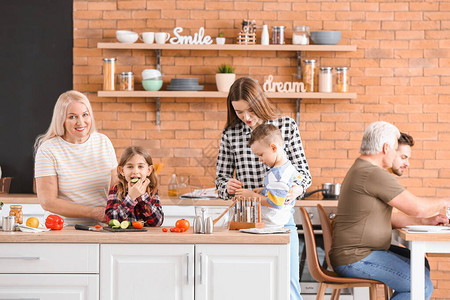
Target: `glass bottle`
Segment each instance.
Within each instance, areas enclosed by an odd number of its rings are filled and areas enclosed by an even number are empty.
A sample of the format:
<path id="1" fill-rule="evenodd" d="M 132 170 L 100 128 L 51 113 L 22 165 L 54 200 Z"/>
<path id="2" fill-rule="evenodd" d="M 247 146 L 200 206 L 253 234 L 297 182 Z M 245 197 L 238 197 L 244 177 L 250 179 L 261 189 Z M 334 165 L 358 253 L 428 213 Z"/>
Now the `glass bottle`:
<path id="1" fill-rule="evenodd" d="M 302 72 L 302 78 L 304 85 L 305 91 L 308 92 L 313 92 L 317 91 L 316 84 L 317 86 L 316 79 L 317 78 L 316 61 L 314 60 L 305 60 L 303 61 Z"/>
<path id="2" fill-rule="evenodd" d="M 16 222 L 16 223 L 21 224 L 23 223 L 23 216 L 22 205 L 11 205 L 10 208 L 9 216 L 15 216 Z"/>
<path id="3" fill-rule="evenodd" d="M 272 26 L 272 44 L 276 44 L 280 45 L 284 44 L 284 31 L 285 27 L 283 26 Z"/>
<path id="4" fill-rule="evenodd" d="M 178 197 L 178 186 L 177 181 L 176 174 L 172 174 L 172 176 L 168 184 L 168 196 Z"/>
<path id="5" fill-rule="evenodd" d="M 346 67 L 336 67 L 336 84 L 335 88 L 336 92 L 347 92 L 349 91 L 349 87 L 348 68 Z"/>
<path id="6" fill-rule="evenodd" d="M 132 72 L 122 72 L 119 76 L 119 90 L 124 91 L 133 91 L 134 89 L 134 73 Z"/>
<path id="7" fill-rule="evenodd" d="M 319 79 L 319 92 L 322 92 L 331 93 L 333 88 L 332 73 L 332 67 L 322 67 L 320 68 Z"/>
<path id="8" fill-rule="evenodd" d="M 115 66 L 116 58 L 104 58 L 103 61 L 103 75 L 104 79 L 103 84 L 103 90 L 108 91 L 114 91 L 115 89 Z"/>
<path id="9" fill-rule="evenodd" d="M 309 34 L 310 36 L 309 30 L 309 26 L 294 26 L 293 30 L 292 43 L 292 44 L 303 45 L 308 45 L 309 43 Z"/>

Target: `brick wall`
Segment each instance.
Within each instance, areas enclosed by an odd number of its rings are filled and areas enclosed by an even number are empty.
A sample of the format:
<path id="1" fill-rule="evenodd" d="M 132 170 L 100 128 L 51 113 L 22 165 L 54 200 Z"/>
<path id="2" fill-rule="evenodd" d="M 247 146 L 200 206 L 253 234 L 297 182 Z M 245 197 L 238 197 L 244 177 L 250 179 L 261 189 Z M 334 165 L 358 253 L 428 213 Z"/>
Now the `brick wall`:
<path id="1" fill-rule="evenodd" d="M 219 141 L 226 117 L 225 99 L 161 98 L 161 126 L 155 125 L 155 101 L 151 98 L 99 98 L 95 92 L 102 89 L 102 57 L 118 57 L 118 72 L 134 71 L 136 79 L 136 89 L 142 89 L 140 73 L 144 68 L 155 68 L 155 51 L 133 50 L 104 50 L 96 48 L 97 42 L 115 41 L 115 30 L 120 29 L 137 31 L 172 31 L 177 25 L 184 28 L 183 34 L 194 34 L 203 25 L 207 34 L 214 37 L 223 31 L 228 43 L 234 42 L 243 19 L 255 19 L 258 25 L 285 25 L 288 43 L 295 25 L 309 25 L 312 30 L 338 30 L 342 32 L 342 44 L 353 44 L 357 46 L 357 52 L 303 52 L 302 57 L 317 59 L 321 66 L 350 66 L 351 91 L 358 94 L 354 100 L 303 99 L 301 103 L 301 120 L 299 127 L 313 178 L 313 189 L 325 182 L 341 182 L 349 167 L 357 156 L 363 130 L 371 121 L 384 120 L 393 123 L 416 139 L 410 171 L 400 180 L 415 195 L 441 197 L 450 193 L 450 137 L 447 124 L 450 118 L 450 3 L 446 1 L 320 1 L 172 1 L 82 1 L 74 0 L 74 88 L 88 94 L 93 106 L 99 130 L 110 137 L 118 154 L 128 145 L 142 145 L 149 149 L 155 161 L 165 163 L 160 177 L 164 188 L 171 173 L 188 176 L 190 185 L 212 187 Z M 197 77 L 206 90 L 215 90 L 215 70 L 219 64 L 228 63 L 234 66 L 238 77 L 250 75 L 263 83 L 265 75 L 272 74 L 280 81 L 294 81 L 297 62 L 295 52 L 209 51 L 180 51 L 164 50 L 161 61 L 165 88 L 171 78 Z M 434 299 L 450 299 L 450 283 L 446 278 L 450 272 L 448 258 L 431 257 L 435 288 Z M 295 99 L 272 99 L 283 115 L 295 117 Z"/>

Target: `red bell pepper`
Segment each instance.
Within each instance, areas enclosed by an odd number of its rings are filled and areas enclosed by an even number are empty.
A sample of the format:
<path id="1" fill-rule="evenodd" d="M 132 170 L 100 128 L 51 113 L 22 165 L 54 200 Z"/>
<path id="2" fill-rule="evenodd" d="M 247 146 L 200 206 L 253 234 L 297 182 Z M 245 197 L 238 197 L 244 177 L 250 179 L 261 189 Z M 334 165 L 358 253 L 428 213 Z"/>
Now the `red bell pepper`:
<path id="1" fill-rule="evenodd" d="M 63 227 L 64 223 L 64 219 L 61 217 L 57 215 L 49 215 L 46 220 L 45 224 L 47 228 L 49 228 L 52 230 L 61 230 Z"/>

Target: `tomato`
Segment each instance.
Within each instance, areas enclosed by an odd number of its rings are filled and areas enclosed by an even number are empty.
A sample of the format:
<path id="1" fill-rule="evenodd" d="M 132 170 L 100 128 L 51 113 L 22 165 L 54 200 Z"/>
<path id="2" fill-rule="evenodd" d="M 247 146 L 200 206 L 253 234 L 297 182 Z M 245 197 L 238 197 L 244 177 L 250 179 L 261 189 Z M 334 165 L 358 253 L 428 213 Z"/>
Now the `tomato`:
<path id="1" fill-rule="evenodd" d="M 166 228 L 162 228 L 163 233 L 164 232 L 167 232 L 169 230 Z"/>
<path id="2" fill-rule="evenodd" d="M 95 224 L 95 228 L 98 230 L 99 230 L 101 229 L 101 225 L 97 224 L 96 226 Z"/>
<path id="3" fill-rule="evenodd" d="M 175 227 L 174 230 L 174 232 L 180 232 L 180 228 Z"/>
<path id="4" fill-rule="evenodd" d="M 174 232 L 175 228 L 173 226 L 171 229 L 170 227 L 170 232 Z"/>
<path id="5" fill-rule="evenodd" d="M 135 221 L 133 222 L 132 223 L 133 227 L 137 229 L 140 229 L 144 227 L 144 221 Z"/>
<path id="6" fill-rule="evenodd" d="M 181 229 L 185 229 L 183 230 L 186 231 L 189 229 L 190 225 L 189 221 L 185 219 L 181 219 L 176 221 L 176 227 Z"/>
<path id="7" fill-rule="evenodd" d="M 180 232 L 185 232 L 186 231 L 185 228 L 179 228 Z"/>

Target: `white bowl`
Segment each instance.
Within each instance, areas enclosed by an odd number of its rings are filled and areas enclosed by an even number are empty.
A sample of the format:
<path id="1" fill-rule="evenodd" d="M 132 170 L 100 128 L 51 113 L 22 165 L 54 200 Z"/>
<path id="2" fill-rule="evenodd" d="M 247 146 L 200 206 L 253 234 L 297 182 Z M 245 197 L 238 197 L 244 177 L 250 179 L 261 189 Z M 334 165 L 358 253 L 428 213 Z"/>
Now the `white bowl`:
<path id="1" fill-rule="evenodd" d="M 139 36 L 138 33 L 131 31 L 122 30 L 118 30 L 117 32 L 116 30 L 116 37 L 119 42 L 124 43 L 132 43 L 136 42 Z"/>
<path id="2" fill-rule="evenodd" d="M 155 69 L 146 69 L 142 71 L 142 79 L 144 80 L 157 78 L 162 76 L 160 71 L 159 71 Z"/>

